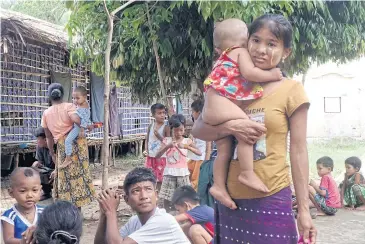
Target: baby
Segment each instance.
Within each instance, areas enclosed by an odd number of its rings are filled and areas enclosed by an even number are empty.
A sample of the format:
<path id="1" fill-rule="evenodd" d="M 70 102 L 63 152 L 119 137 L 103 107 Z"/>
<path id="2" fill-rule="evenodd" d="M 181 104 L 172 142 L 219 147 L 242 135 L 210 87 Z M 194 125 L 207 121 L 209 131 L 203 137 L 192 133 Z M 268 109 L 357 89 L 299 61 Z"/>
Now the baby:
<path id="1" fill-rule="evenodd" d="M 77 113 L 80 118 L 80 126 L 75 123 L 72 130 L 68 134 L 65 140 L 65 150 L 66 156 L 65 160 L 58 168 L 64 168 L 68 166 L 68 165 L 72 163 L 71 154 L 72 156 L 72 146 L 75 140 L 79 135 L 83 137 L 85 136 L 85 129 L 91 129 L 92 125 L 90 119 L 90 112 L 89 105 L 87 101 L 87 91 L 85 87 L 79 85 L 75 90 L 73 94 L 73 99 L 77 106 Z"/>
<path id="2" fill-rule="evenodd" d="M 277 81 L 282 79 L 282 74 L 279 68 L 275 68 L 271 70 L 262 70 L 256 67 L 253 62 L 247 49 L 248 37 L 247 25 L 242 21 L 238 19 L 228 19 L 216 25 L 213 36 L 214 40 L 215 49 L 220 55 L 214 66 L 212 71 L 209 76 L 204 82 L 205 92 L 205 104 L 202 116 L 204 122 L 211 125 L 218 125 L 231 120 L 249 118 L 241 108 L 245 100 L 259 99 L 263 94 L 263 89 L 257 82 L 264 82 Z M 232 150 L 232 140 L 228 137 L 215 142 L 217 145 L 218 155 L 214 165 L 214 184 L 210 191 L 214 198 L 226 206 L 232 209 L 237 207 L 230 197 L 225 186 L 227 177 L 228 165 Z M 238 141 L 238 155 L 241 171 L 238 180 L 243 184 L 262 192 L 268 192 L 268 189 L 253 171 L 253 147 L 241 140 L 241 136 L 234 135 Z M 264 61 L 264 57 L 256 57 L 256 60 L 260 60 Z M 261 41 L 255 38 L 256 43 Z"/>

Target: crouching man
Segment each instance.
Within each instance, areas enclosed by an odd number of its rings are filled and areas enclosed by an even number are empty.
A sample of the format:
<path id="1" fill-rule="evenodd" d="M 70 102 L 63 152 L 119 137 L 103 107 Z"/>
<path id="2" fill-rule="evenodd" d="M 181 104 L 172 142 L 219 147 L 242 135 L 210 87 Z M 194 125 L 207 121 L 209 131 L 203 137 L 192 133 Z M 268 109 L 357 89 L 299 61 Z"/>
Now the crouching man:
<path id="1" fill-rule="evenodd" d="M 120 200 L 119 195 L 114 192 L 107 190 L 100 193 L 98 199 L 101 211 L 101 215 L 96 235 L 94 240 L 94 244 L 106 243 L 107 244 L 140 244 L 144 243 L 149 244 L 188 244 L 190 243 L 175 218 L 164 210 L 157 207 L 157 202 L 156 179 L 152 171 L 146 168 L 136 168 L 127 174 L 124 183 L 124 200 L 137 214 L 130 218 L 128 222 L 118 231 L 117 210 Z"/>

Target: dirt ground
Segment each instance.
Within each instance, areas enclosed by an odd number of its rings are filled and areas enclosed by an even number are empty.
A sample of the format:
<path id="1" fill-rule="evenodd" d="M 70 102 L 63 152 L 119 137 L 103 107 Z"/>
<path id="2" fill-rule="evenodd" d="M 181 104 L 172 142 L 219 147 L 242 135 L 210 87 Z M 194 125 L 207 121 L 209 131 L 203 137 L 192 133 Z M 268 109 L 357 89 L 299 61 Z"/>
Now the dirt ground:
<path id="1" fill-rule="evenodd" d="M 317 217 L 314 222 L 318 230 L 318 244 L 351 244 L 364 243 L 365 231 L 365 212 L 352 211 L 346 210 L 341 210 L 333 217 Z M 93 239 L 95 234 L 99 217 L 99 209 L 97 203 L 95 201 L 82 209 L 84 217 L 84 231 L 80 244 L 89 244 L 93 243 Z M 109 168 L 109 187 L 116 189 L 119 185 L 121 186 L 124 178 L 130 168 L 134 167 L 141 164 L 141 159 L 134 159 L 136 160 L 120 161 L 118 160 L 116 167 Z M 8 178 L 1 178 L 1 212 L 9 207 L 13 204 L 13 200 L 9 196 L 6 189 L 8 185 Z M 120 226 L 127 221 L 132 214 L 133 214 L 130 208 L 122 201 L 118 209 L 119 223 Z M 102 167 L 99 165 L 95 166 L 91 166 L 91 170 L 97 192 L 99 192 L 101 188 L 101 173 Z M 52 200 L 40 202 L 41 205 L 46 205 L 51 204 Z"/>

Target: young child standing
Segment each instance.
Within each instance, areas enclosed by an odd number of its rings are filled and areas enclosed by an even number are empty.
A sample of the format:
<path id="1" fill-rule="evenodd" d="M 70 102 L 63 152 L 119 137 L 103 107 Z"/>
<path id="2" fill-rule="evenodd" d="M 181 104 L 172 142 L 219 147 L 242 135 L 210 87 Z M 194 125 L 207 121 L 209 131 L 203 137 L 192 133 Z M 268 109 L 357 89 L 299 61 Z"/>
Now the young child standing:
<path id="1" fill-rule="evenodd" d="M 310 199 L 318 211 L 317 215 L 333 215 L 337 212 L 338 208 L 341 208 L 340 195 L 337 185 L 331 174 L 333 170 L 334 165 L 333 161 L 330 157 L 324 156 L 317 160 L 316 165 L 317 163 L 317 170 L 318 174 L 321 178 L 320 186 L 315 182 L 311 179 L 309 186 L 309 195 Z"/>
<path id="2" fill-rule="evenodd" d="M 190 185 L 189 174 L 187 163 L 187 152 L 190 151 L 198 155 L 201 155 L 201 153 L 196 147 L 193 143 L 191 139 L 183 137 L 185 132 L 186 121 L 183 115 L 179 114 L 176 114 L 171 116 L 169 120 L 169 124 L 172 131 L 172 137 L 166 137 L 163 141 L 163 145 L 156 155 L 157 158 L 159 158 L 166 153 L 166 166 L 163 173 L 163 179 L 160 192 L 160 198 L 164 200 L 164 208 L 171 208 L 171 203 L 174 192 L 178 187 L 186 185 Z"/>
<path id="3" fill-rule="evenodd" d="M 41 196 L 41 185 L 40 176 L 38 172 L 32 168 L 24 167 L 18 167 L 10 174 L 10 186 L 9 193 L 11 197 L 15 198 L 16 204 L 11 208 L 5 211 L 1 217 L 1 223 L 2 225 L 4 244 L 20 244 L 23 236 L 29 227 L 36 225 L 39 217 L 44 208 L 37 205 Z"/>
<path id="4" fill-rule="evenodd" d="M 148 128 L 145 146 L 146 148 L 144 154 L 146 155 L 146 159 L 145 166 L 153 171 L 157 179 L 157 188 L 159 191 L 163 177 L 163 172 L 165 168 L 166 164 L 166 158 L 164 155 L 159 158 L 156 157 L 157 152 L 161 149 L 163 138 L 170 136 L 170 129 L 165 121 L 166 113 L 166 108 L 163 104 L 157 103 L 151 106 L 151 113 L 154 120 Z"/>
<path id="5" fill-rule="evenodd" d="M 188 163 L 188 167 L 190 174 L 190 178 L 191 184 L 195 191 L 197 191 L 200 171 L 200 168 L 204 160 L 209 160 L 211 151 L 211 143 L 195 138 L 191 136 L 190 138 L 191 138 L 196 146 L 202 154 L 200 156 L 195 154 L 190 151 L 188 151 L 188 158 L 190 159 Z M 204 105 L 204 101 L 199 99 L 200 100 L 195 100 L 191 105 L 192 113 L 192 117 L 193 121 L 197 120 L 200 115 L 202 112 Z"/>
<path id="6" fill-rule="evenodd" d="M 202 116 L 204 122 L 214 126 L 231 120 L 240 119 L 248 119 L 248 116 L 243 112 L 242 107 L 245 100 L 259 99 L 263 94 L 263 90 L 258 82 L 265 82 L 281 80 L 283 76 L 279 68 L 275 68 L 271 70 L 262 70 L 254 66 L 247 49 L 248 35 L 247 27 L 245 23 L 238 19 L 227 19 L 216 25 L 213 36 L 215 48 L 220 55 L 214 66 L 212 71 L 204 83 L 205 89 L 205 104 Z M 237 207 L 230 197 L 225 186 L 227 175 L 229 159 L 231 155 L 232 145 L 232 140 L 228 137 L 216 142 L 218 151 L 218 157 L 214 166 L 214 184 L 210 191 L 214 198 L 226 206 L 232 209 Z M 238 141 L 238 157 L 240 164 L 241 172 L 238 178 L 239 182 L 259 191 L 268 193 L 268 189 L 253 171 L 253 147 L 245 143 L 237 133 L 233 135 Z M 263 62 L 265 57 L 255 57 Z M 275 42 L 271 44 L 275 47 Z"/>
<path id="7" fill-rule="evenodd" d="M 346 171 L 344 180 L 341 187 L 341 202 L 342 204 L 344 199 L 346 205 L 352 209 L 361 210 L 365 210 L 365 181 L 364 177 L 360 172 L 362 161 L 357 157 L 351 157 L 347 159 L 346 158 L 345 163 Z"/>
<path id="8" fill-rule="evenodd" d="M 80 118 L 80 125 L 74 124 L 73 128 L 68 134 L 65 140 L 65 149 L 66 157 L 63 163 L 59 165 L 59 168 L 64 168 L 68 166 L 68 165 L 72 163 L 71 157 L 73 144 L 75 140 L 78 136 L 85 137 L 85 129 L 90 129 L 92 125 L 90 118 L 90 110 L 89 105 L 87 101 L 87 92 L 86 88 L 82 86 L 78 86 L 75 90 L 73 94 L 73 99 L 77 106 L 77 114 Z"/>
<path id="9" fill-rule="evenodd" d="M 209 244 L 209 243 L 213 244 L 215 219 L 214 218 L 214 209 L 205 205 L 200 205 L 199 203 L 200 199 L 199 199 L 198 195 L 192 187 L 188 186 L 184 186 L 177 188 L 174 194 L 172 202 L 179 213 L 179 215 L 175 216 L 176 220 L 181 223 L 183 223 L 182 228 L 186 234 L 193 244 Z"/>

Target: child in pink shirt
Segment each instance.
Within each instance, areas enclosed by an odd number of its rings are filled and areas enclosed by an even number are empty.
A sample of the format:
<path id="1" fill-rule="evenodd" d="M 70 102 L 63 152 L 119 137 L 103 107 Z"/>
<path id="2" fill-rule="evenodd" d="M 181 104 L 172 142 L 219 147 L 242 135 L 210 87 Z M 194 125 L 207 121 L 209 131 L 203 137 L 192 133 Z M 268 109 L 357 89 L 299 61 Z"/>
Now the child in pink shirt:
<path id="1" fill-rule="evenodd" d="M 173 137 L 165 137 L 163 140 L 163 145 L 157 154 L 155 158 L 159 158 L 166 153 L 166 166 L 163 173 L 163 179 L 159 195 L 161 199 L 164 199 L 164 209 L 173 208 L 171 203 L 173 195 L 176 189 L 181 186 L 190 185 L 189 177 L 190 173 L 188 169 L 187 160 L 187 152 L 190 151 L 198 155 L 201 155 L 201 153 L 194 144 L 190 138 L 184 138 L 185 128 L 186 121 L 183 115 L 179 114 L 170 116 L 172 117 L 169 120 L 169 125 L 171 129 Z"/>
<path id="2" fill-rule="evenodd" d="M 339 190 L 331 174 L 333 170 L 334 165 L 333 160 L 329 157 L 325 156 L 317 160 L 317 170 L 318 174 L 321 178 L 321 182 L 319 186 L 311 179 L 309 186 L 309 195 L 310 199 L 318 211 L 317 215 L 335 215 L 337 209 L 341 207 L 340 195 Z"/>

